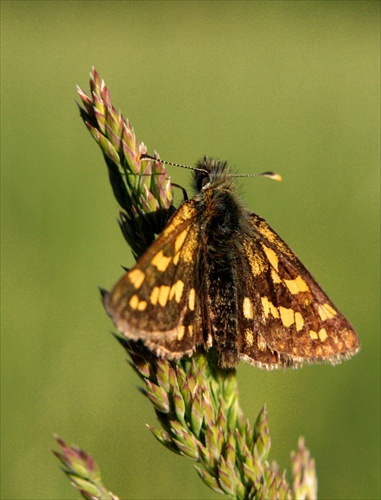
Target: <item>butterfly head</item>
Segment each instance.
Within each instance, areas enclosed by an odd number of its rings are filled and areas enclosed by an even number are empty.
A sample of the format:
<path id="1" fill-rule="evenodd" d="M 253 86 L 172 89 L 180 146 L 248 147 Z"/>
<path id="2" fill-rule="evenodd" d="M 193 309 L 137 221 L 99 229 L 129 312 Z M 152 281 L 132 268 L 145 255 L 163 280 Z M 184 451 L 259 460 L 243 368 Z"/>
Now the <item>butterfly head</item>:
<path id="1" fill-rule="evenodd" d="M 197 192 L 203 192 L 211 186 L 215 189 L 219 187 L 230 187 L 232 177 L 229 173 L 227 162 L 204 156 L 196 164 L 194 171 L 194 187 Z"/>

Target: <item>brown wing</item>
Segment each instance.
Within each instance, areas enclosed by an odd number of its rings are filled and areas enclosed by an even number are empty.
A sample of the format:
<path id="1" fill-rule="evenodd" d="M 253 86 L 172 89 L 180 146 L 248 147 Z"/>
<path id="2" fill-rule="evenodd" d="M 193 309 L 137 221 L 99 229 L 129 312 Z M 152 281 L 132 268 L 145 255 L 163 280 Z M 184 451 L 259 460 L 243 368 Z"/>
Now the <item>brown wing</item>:
<path id="1" fill-rule="evenodd" d="M 191 354 L 202 340 L 202 328 L 200 304 L 198 298 L 197 272 L 198 258 L 198 228 L 194 221 L 197 213 L 194 200 L 189 200 L 181 205 L 164 230 L 133 267 L 114 287 L 106 296 L 104 302 L 105 308 L 120 332 L 128 339 L 142 340 L 146 346 L 158 355 L 172 359 L 176 359 Z"/>
<path id="2" fill-rule="evenodd" d="M 254 365 L 268 369 L 301 364 L 305 362 L 328 362 L 334 364 L 354 355 L 360 348 L 358 337 L 349 322 L 338 310 L 292 251 L 264 220 L 254 214 L 249 215 L 254 238 L 249 242 L 243 240 L 244 254 L 240 265 L 244 286 L 240 292 L 239 301 L 239 319 L 240 337 L 239 354 L 240 358 Z"/>

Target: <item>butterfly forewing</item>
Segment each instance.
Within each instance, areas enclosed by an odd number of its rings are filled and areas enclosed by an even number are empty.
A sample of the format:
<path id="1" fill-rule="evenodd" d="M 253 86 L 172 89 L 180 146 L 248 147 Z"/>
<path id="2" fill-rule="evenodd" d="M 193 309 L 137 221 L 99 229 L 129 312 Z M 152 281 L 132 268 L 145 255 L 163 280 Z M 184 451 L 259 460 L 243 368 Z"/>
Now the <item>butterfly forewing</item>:
<path id="1" fill-rule="evenodd" d="M 192 199 L 183 204 L 170 220 L 166 228 L 133 267 L 115 286 L 105 299 L 105 308 L 120 331 L 129 339 L 142 340 L 146 346 L 158 354 L 170 358 L 178 358 L 186 354 L 191 355 L 198 343 L 202 342 L 202 330 L 200 304 L 198 300 L 198 264 L 197 260 L 198 228 L 194 221 L 197 213 Z"/>
<path id="2" fill-rule="evenodd" d="M 253 364 L 268 368 L 274 368 L 278 366 L 296 365 L 306 362 L 318 362 L 325 361 L 336 363 L 356 353 L 359 348 L 358 339 L 351 325 L 337 309 L 292 251 L 264 220 L 251 213 L 250 218 L 253 231 L 252 242 L 244 241 L 245 257 L 242 266 L 247 277 L 245 291 L 241 294 L 242 308 L 242 345 L 240 357 Z"/>

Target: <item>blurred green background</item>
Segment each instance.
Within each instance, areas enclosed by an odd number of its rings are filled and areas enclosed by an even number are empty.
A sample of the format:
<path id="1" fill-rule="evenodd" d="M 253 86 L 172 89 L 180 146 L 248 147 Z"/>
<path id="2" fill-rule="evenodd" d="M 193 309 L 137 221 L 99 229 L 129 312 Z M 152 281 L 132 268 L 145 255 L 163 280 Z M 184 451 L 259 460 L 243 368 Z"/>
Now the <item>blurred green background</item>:
<path id="1" fill-rule="evenodd" d="M 120 264 L 129 266 L 133 261 L 116 223 L 117 211 L 100 151 L 81 121 L 75 104 L 77 83 L 88 92 L 88 74 L 93 64 L 107 83 L 114 103 L 131 121 L 140 139 L 167 160 L 191 164 L 204 153 L 228 160 L 242 173 L 277 170 L 285 180 L 280 184 L 261 179 L 249 179 L 239 182 L 248 207 L 263 217 L 286 240 L 357 329 L 362 343 L 361 354 L 339 366 L 314 366 L 295 371 L 266 373 L 241 364 L 238 370 L 242 406 L 252 422 L 265 402 L 268 408 L 273 443 L 270 459 L 290 469 L 289 454 L 302 434 L 317 464 L 320 499 L 379 499 L 379 131 L 379 1 L 238 2 L 27 2 L 1 1 L 2 286 L 2 499 L 73 499 L 78 497 L 51 453 L 53 432 L 85 449 L 99 462 L 105 484 L 122 498 L 219 498 L 201 483 L 189 460 L 172 455 L 155 441 L 144 425 L 157 423 L 151 405 L 137 392 L 138 379 L 126 362 L 124 352 L 110 334 L 113 328 L 101 305 L 97 286 L 110 287 L 122 273 Z M 176 170 L 170 172 L 175 181 L 187 186 L 188 173 Z"/>

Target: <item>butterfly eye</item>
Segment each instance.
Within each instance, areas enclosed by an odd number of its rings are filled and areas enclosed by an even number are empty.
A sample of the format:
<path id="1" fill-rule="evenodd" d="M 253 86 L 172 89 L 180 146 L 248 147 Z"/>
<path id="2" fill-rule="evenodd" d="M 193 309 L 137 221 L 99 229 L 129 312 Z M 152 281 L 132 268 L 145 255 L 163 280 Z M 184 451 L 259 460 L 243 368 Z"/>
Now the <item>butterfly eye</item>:
<path id="1" fill-rule="evenodd" d="M 202 173 L 198 175 L 197 180 L 197 190 L 200 191 L 208 184 L 210 183 L 210 178 L 208 174 L 206 173 Z"/>

